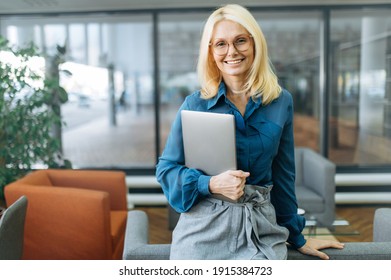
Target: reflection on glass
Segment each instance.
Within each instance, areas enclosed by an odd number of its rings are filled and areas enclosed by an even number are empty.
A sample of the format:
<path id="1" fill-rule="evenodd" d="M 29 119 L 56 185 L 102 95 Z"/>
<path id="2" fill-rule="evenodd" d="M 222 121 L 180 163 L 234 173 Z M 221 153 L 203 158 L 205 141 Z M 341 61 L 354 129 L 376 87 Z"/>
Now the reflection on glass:
<path id="1" fill-rule="evenodd" d="M 391 163 L 390 115 L 391 88 L 390 84 L 391 70 L 391 39 L 390 35 L 391 27 L 390 11 L 374 11 L 340 11 L 332 13 L 331 24 L 332 50 L 331 54 L 332 62 L 332 72 L 330 112 L 330 147 L 330 158 L 340 165 L 375 165 Z"/>
<path id="2" fill-rule="evenodd" d="M 15 43 L 22 44 L 41 38 L 43 43 L 34 41 L 38 45 L 42 45 L 42 51 L 54 56 L 57 46 L 67 44 L 66 62 L 61 64 L 60 68 L 72 72 L 71 76 L 61 75 L 61 84 L 69 94 L 69 101 L 61 107 L 64 121 L 62 140 L 65 157 L 71 161 L 74 168 L 153 168 L 156 161 L 155 145 L 152 76 L 153 71 L 152 58 L 152 16 L 137 16 L 120 17 L 90 16 L 76 17 L 68 16 L 52 18 L 41 17 L 22 17 L 18 19 L 2 20 L 2 27 Z"/>
<path id="3" fill-rule="evenodd" d="M 64 138 L 64 152 L 79 167 L 119 168 L 123 169 L 140 168 L 153 168 L 156 156 L 154 147 L 155 140 L 154 127 L 152 67 L 152 49 L 151 45 L 152 23 L 149 17 L 136 16 L 112 22 L 111 18 L 100 18 L 100 24 L 89 24 L 87 29 L 89 69 L 79 69 L 77 79 L 68 80 L 67 86 L 77 85 L 80 90 L 75 90 L 75 101 L 64 106 L 64 115 L 77 124 L 71 129 L 67 128 Z M 78 125 L 84 118 L 84 123 Z"/>

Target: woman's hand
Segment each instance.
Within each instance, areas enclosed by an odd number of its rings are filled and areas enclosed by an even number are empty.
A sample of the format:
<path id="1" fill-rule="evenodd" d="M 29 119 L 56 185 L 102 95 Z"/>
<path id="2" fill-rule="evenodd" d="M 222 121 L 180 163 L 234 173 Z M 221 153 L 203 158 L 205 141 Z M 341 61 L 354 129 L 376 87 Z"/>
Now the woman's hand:
<path id="1" fill-rule="evenodd" d="M 303 254 L 315 256 L 319 257 L 321 259 L 328 260 L 329 256 L 323 252 L 319 251 L 319 250 L 327 248 L 333 248 L 342 249 L 344 248 L 344 244 L 337 241 L 330 240 L 314 239 L 310 238 L 306 241 L 305 245 L 300 248 L 297 250 Z"/>
<path id="2" fill-rule="evenodd" d="M 249 172 L 245 172 L 240 170 L 229 170 L 227 171 L 215 176 L 212 176 L 209 185 L 209 189 L 212 194 L 220 194 L 232 200 L 238 200 L 244 193 L 244 188 L 246 179 L 250 174 Z"/>

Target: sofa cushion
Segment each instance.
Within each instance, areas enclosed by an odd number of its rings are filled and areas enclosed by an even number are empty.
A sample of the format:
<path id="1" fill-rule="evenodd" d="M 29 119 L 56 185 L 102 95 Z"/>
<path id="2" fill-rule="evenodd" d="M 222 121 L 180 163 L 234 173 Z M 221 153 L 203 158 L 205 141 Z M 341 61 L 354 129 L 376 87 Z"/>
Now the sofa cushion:
<path id="1" fill-rule="evenodd" d="M 322 197 L 308 188 L 299 185 L 299 186 L 294 187 L 296 188 L 296 195 L 298 203 L 298 207 L 302 208 L 303 209 L 308 213 L 320 213 L 324 211 L 324 201 Z"/>

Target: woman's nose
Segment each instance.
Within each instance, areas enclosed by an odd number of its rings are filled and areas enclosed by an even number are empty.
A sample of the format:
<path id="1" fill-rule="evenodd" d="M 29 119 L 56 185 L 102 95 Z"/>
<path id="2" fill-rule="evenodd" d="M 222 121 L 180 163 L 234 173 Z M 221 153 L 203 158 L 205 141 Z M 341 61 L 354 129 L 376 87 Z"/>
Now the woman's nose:
<path id="1" fill-rule="evenodd" d="M 237 49 L 236 49 L 234 44 L 232 43 L 228 45 L 228 49 L 227 54 L 231 56 L 236 54 L 238 53 Z"/>

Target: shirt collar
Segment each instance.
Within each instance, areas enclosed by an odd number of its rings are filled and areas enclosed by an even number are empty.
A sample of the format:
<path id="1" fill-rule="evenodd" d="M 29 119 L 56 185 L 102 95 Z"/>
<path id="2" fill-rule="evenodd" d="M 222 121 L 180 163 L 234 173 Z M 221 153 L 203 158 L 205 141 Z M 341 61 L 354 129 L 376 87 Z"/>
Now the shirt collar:
<path id="1" fill-rule="evenodd" d="M 226 94 L 226 87 L 224 83 L 225 82 L 221 82 L 218 88 L 218 92 L 217 93 L 213 98 L 209 99 L 207 104 L 208 108 L 209 109 L 210 109 L 215 106 L 220 99 L 224 96 L 225 98 Z"/>
<path id="2" fill-rule="evenodd" d="M 213 98 L 209 99 L 207 104 L 208 108 L 209 109 L 210 109 L 215 106 L 218 102 L 223 96 L 226 97 L 226 87 L 223 81 L 219 85 L 218 91 L 216 95 Z M 262 103 L 262 98 L 260 97 L 256 97 L 258 98 L 251 98 L 255 105 L 257 109 Z"/>

